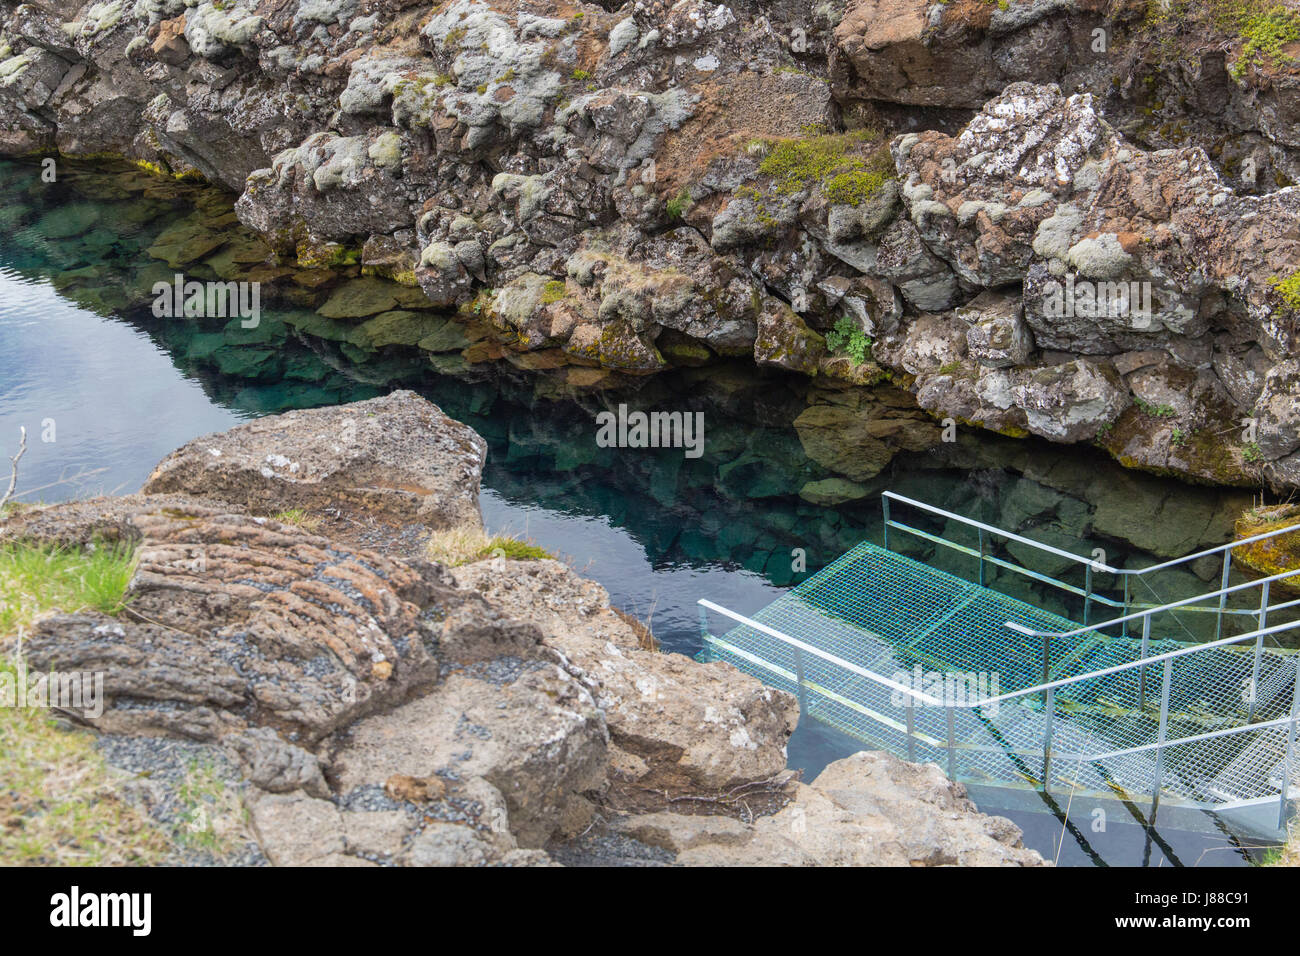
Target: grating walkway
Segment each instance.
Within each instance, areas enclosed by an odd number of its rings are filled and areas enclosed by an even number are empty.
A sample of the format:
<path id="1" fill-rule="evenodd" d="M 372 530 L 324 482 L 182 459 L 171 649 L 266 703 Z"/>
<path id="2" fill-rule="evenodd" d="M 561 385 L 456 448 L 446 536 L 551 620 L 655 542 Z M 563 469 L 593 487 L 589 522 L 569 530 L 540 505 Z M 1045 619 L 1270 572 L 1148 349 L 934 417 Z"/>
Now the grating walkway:
<path id="1" fill-rule="evenodd" d="M 706 633 L 702 660 L 723 660 L 801 698 L 806 714 L 866 743 L 916 761 L 940 763 L 956 779 L 977 784 L 1016 784 L 1145 799 L 1158 792 L 1162 799 L 1213 807 L 1278 797 L 1287 765 L 1288 726 L 1296 681 L 1295 657 L 1285 651 L 1256 649 L 1255 643 L 1215 647 L 1102 676 L 1085 675 L 1195 646 L 1168 640 L 1151 640 L 1144 655 L 1141 637 L 1112 637 L 1095 630 L 1047 638 L 1021 634 L 1005 626 L 1010 620 L 1034 632 L 1077 631 L 1079 624 L 866 541 L 749 619 L 804 644 L 804 649 L 746 623 L 718 635 Z M 930 706 L 850 667 L 905 685 L 957 706 Z M 982 706 L 970 705 L 1063 680 L 1050 694 L 1040 689 Z M 1209 734 L 1281 720 L 1281 725 L 1202 739 Z M 1249 691 L 1258 659 L 1259 674 L 1253 708 Z"/>

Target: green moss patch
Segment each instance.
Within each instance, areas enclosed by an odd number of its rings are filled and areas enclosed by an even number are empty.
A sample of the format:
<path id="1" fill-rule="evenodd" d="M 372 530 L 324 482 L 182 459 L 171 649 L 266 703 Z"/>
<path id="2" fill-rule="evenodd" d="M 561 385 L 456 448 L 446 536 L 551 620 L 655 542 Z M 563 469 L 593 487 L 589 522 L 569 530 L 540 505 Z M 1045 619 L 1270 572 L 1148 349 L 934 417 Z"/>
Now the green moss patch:
<path id="1" fill-rule="evenodd" d="M 1294 312 L 1300 312 L 1300 270 L 1284 278 L 1274 277 L 1270 280 L 1270 284 L 1288 309 Z"/>
<path id="2" fill-rule="evenodd" d="M 790 196 L 812 188 L 822 188 L 832 203 L 856 206 L 872 198 L 893 171 L 886 149 L 880 149 L 870 156 L 861 155 L 860 148 L 879 139 L 879 134 L 872 130 L 859 130 L 847 134 L 814 136 L 806 139 L 789 139 L 776 142 L 760 163 L 760 172 L 772 178 L 778 194 Z"/>

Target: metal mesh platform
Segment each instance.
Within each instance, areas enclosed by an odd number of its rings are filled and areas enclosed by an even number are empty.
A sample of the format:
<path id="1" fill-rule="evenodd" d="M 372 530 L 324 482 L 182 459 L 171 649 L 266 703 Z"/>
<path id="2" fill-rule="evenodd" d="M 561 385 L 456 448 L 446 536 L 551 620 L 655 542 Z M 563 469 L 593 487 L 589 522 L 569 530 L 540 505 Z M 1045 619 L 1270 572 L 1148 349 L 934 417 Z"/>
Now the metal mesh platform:
<path id="1" fill-rule="evenodd" d="M 866 743 L 916 761 L 941 763 L 953 777 L 970 783 L 1027 785 L 1141 799 L 1159 798 L 1212 807 L 1279 797 L 1288 757 L 1288 726 L 1277 726 L 1180 743 L 1185 739 L 1289 718 L 1296 686 L 1295 655 L 1248 645 L 1213 647 L 1099 676 L 1084 676 L 1195 646 L 1168 640 L 1150 640 L 1144 651 L 1140 636 L 1110 636 L 866 541 L 758 613 L 721 635 L 706 633 L 703 660 L 723 660 L 801 698 L 806 714 Z M 942 699 L 947 706 L 930 706 L 888 684 L 889 680 Z M 1072 636 L 1030 637 L 1005 626 L 1010 620 L 1033 632 L 1080 631 Z M 1034 689 L 1051 682 L 1051 693 Z"/>

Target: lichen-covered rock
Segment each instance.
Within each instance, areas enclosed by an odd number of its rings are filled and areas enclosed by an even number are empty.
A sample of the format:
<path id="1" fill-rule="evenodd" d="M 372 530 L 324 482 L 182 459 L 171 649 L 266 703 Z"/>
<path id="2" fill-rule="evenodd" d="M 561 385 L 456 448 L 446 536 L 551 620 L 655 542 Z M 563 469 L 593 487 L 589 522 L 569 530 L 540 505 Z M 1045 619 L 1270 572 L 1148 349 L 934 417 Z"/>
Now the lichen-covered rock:
<path id="1" fill-rule="evenodd" d="M 186 491 L 196 495 L 211 495 L 246 507 L 255 513 L 273 515 L 294 507 L 320 512 L 330 509 L 356 510 L 388 523 L 419 524 L 433 530 L 478 523 L 477 487 L 487 448 L 482 438 L 415 393 L 400 391 L 348 406 L 296 411 L 242 425 L 225 433 L 197 439 L 165 458 L 145 483 L 146 494 Z"/>
<path id="2" fill-rule="evenodd" d="M 1023 321 L 1020 302 L 1016 297 L 984 293 L 958 312 L 958 316 L 969 324 L 966 334 L 967 354 L 981 365 L 993 368 L 1023 365 L 1028 359 L 1034 348 L 1032 335 Z"/>

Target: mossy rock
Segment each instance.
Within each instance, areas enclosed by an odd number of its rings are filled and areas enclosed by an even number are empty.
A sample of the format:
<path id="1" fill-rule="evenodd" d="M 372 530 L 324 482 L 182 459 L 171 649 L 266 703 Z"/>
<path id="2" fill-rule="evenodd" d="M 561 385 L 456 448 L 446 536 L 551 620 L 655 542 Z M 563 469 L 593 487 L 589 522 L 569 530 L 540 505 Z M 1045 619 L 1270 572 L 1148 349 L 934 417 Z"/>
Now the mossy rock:
<path id="1" fill-rule="evenodd" d="M 1300 530 L 1240 547 L 1233 551 L 1233 564 L 1242 565 L 1267 576 L 1300 567 Z M 1242 514 L 1235 524 L 1234 538 L 1238 540 L 1300 524 L 1300 505 L 1280 505 L 1275 507 L 1252 509 Z M 1300 574 L 1293 578 L 1286 578 L 1273 582 L 1272 587 L 1280 587 L 1290 592 L 1300 592 Z"/>
<path id="2" fill-rule="evenodd" d="M 382 313 L 356 327 L 350 335 L 348 340 L 359 347 L 375 349 L 391 345 L 412 346 L 440 331 L 447 320 L 432 314 L 400 310 Z"/>
<path id="3" fill-rule="evenodd" d="M 327 318 L 363 318 L 399 309 L 426 309 L 432 304 L 420 289 L 413 289 L 374 277 L 365 277 L 349 281 L 335 289 L 326 302 L 318 311 Z"/>
<path id="4" fill-rule="evenodd" d="M 215 232 L 190 217 L 165 230 L 146 251 L 151 257 L 165 261 L 174 268 L 180 268 L 208 257 L 226 243 L 227 238 L 219 232 Z"/>
<path id="5" fill-rule="evenodd" d="M 801 498 L 813 504 L 824 507 L 833 506 L 847 502 L 859 500 L 868 496 L 871 490 L 868 486 L 839 477 L 833 477 L 805 483 L 799 493 Z"/>
<path id="6" fill-rule="evenodd" d="M 457 353 L 443 353 L 439 354 L 429 353 L 427 357 L 429 364 L 436 373 L 441 375 L 456 376 L 464 372 L 469 368 L 469 364 L 463 356 Z"/>
<path id="7" fill-rule="evenodd" d="M 398 299 L 395 293 L 396 285 L 373 278 L 362 278 L 350 281 L 338 287 L 317 311 L 324 317 L 336 319 L 349 318 L 365 318 L 394 310 L 398 307 Z"/>
<path id="8" fill-rule="evenodd" d="M 462 324 L 451 319 L 443 319 L 441 326 L 429 332 L 416 343 L 417 347 L 424 351 L 434 353 L 459 352 L 471 345 L 471 340 Z"/>

